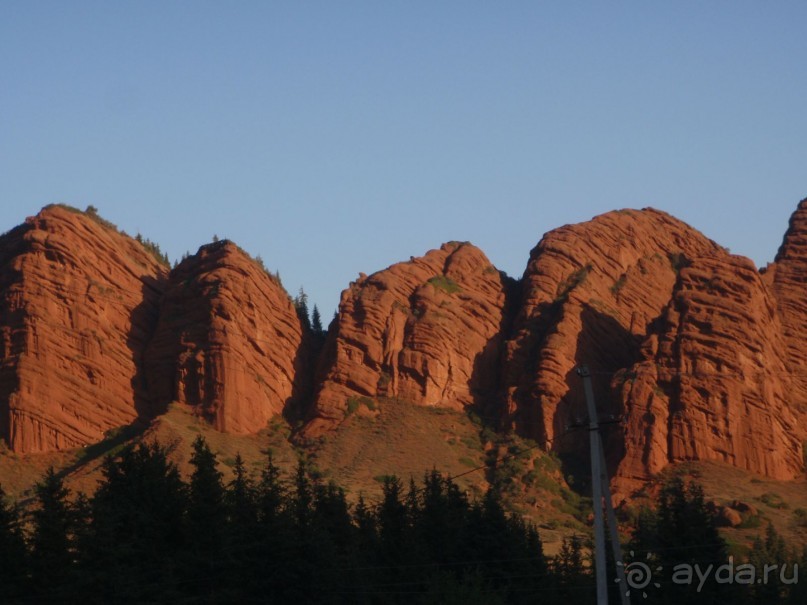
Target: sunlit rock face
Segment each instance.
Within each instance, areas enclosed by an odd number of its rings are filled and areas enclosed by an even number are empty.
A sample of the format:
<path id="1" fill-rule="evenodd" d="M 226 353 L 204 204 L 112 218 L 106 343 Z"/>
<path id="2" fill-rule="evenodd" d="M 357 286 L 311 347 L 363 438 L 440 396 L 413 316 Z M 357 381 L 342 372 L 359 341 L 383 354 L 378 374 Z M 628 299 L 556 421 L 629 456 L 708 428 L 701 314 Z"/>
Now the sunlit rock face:
<path id="1" fill-rule="evenodd" d="M 314 405 L 305 432 L 309 436 L 319 435 L 343 422 L 350 402 L 366 401 L 365 406 L 382 408 L 401 400 L 419 405 L 462 409 L 482 400 L 496 398 L 508 282 L 479 249 L 467 243 L 451 242 L 407 262 L 399 263 L 369 276 L 362 276 L 342 293 L 338 315 L 329 335 L 320 364 Z"/>
<path id="2" fill-rule="evenodd" d="M 620 490 L 642 483 L 673 461 L 715 460 L 777 479 L 790 479 L 803 473 L 802 445 L 807 434 L 807 200 L 799 204 L 774 263 L 759 272 L 748 259 L 734 255 L 679 220 L 654 209 L 615 211 L 549 232 L 535 245 L 521 280 L 506 277 L 471 243 L 451 242 L 368 276 L 363 274 L 344 291 L 323 347 L 306 326 L 281 283 L 231 241 L 205 245 L 169 272 L 146 245 L 122 233 L 93 214 L 53 205 L 0 238 L 0 437 L 16 452 L 43 452 L 76 447 L 100 440 L 109 429 L 161 414 L 172 401 L 187 406 L 223 433 L 257 433 L 277 414 L 303 420 L 298 437 L 324 437 L 355 413 L 371 417 L 399 404 L 474 411 L 499 429 L 512 429 L 569 458 L 587 458 L 587 438 L 574 428 L 586 420 L 582 383 L 575 369 L 584 364 L 591 370 L 604 427 L 606 452 Z"/>
<path id="3" fill-rule="evenodd" d="M 168 271 L 137 241 L 121 233 L 93 215 L 58 206 L 50 206 L 0 238 L 0 437 L 17 453 L 44 452 L 75 447 L 102 440 L 105 431 L 129 423 L 147 411 L 145 390 L 140 375 L 143 351 L 156 324 L 158 304 Z"/>
<path id="4" fill-rule="evenodd" d="M 188 405 L 220 431 L 240 434 L 255 433 L 265 427 L 269 419 L 295 404 L 306 380 L 305 345 L 304 330 L 291 299 L 280 284 L 252 259 L 231 242 L 222 241 L 204 246 L 194 255 L 187 258 L 173 270 L 160 309 L 160 321 L 147 353 L 146 368 L 150 399 L 158 411 L 173 401 Z"/>

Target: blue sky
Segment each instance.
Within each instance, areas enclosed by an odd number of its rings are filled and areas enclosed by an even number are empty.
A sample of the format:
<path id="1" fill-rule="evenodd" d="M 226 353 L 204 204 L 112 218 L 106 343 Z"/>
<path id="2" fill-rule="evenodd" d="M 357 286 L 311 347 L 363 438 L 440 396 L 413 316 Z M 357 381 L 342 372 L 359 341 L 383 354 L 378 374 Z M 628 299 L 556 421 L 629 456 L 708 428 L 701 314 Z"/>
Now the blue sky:
<path id="1" fill-rule="evenodd" d="M 807 2 L 720 2 L 214 2 L 58 2 L 6 0 L 0 4 L 0 232 L 10 228 L 48 203 L 91 204 L 121 228 L 156 240 L 173 260 L 217 236 L 230 238 L 277 270 L 292 294 L 302 285 L 328 318 L 349 281 L 452 240 L 471 240 L 500 268 L 519 277 L 531 249 L 546 231 L 617 208 L 654 206 L 674 214 L 732 250 L 762 265 L 773 259 L 794 207 L 807 193 Z"/>

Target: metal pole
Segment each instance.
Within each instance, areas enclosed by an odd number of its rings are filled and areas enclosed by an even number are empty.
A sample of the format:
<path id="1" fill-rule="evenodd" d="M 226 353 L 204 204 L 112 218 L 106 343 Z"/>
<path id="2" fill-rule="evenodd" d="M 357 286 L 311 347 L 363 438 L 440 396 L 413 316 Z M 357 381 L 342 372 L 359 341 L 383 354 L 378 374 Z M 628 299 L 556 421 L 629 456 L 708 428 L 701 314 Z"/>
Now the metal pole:
<path id="1" fill-rule="evenodd" d="M 580 366 L 577 370 L 578 375 L 582 376 L 589 419 L 589 426 L 592 478 L 592 491 L 594 514 L 594 529 L 595 547 L 594 558 L 598 605 L 608 605 L 607 580 L 607 573 L 603 511 L 602 474 L 601 466 L 598 418 L 590 374 L 587 366 Z"/>
<path id="2" fill-rule="evenodd" d="M 606 507 L 607 523 L 609 527 L 610 537 L 617 574 L 619 582 L 619 592 L 622 605 L 630 605 L 629 589 L 626 579 L 625 570 L 619 538 L 616 518 L 611 495 L 604 448 L 601 436 L 598 432 L 599 452 L 601 460 L 601 480 L 603 493 Z"/>

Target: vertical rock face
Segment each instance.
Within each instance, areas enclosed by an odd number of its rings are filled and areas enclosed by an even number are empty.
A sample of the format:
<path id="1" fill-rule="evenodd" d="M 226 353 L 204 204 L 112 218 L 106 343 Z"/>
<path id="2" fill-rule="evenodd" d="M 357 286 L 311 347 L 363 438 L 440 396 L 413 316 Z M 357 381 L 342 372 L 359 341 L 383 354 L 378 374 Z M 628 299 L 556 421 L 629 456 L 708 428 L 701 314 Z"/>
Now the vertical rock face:
<path id="1" fill-rule="evenodd" d="M 568 428 L 587 419 L 577 366 L 586 364 L 593 373 L 601 416 L 621 416 L 624 422 L 609 425 L 606 448 L 624 486 L 644 480 L 676 460 L 716 460 L 782 480 L 803 472 L 802 451 L 807 425 L 807 199 L 794 214 L 775 262 L 762 273 L 672 216 L 652 209 L 616 211 L 550 232 L 533 249 L 521 282 L 506 279 L 474 245 L 453 242 L 359 280 L 345 290 L 314 374 L 310 371 L 316 346 L 283 288 L 244 252 L 227 240 L 205 246 L 169 273 L 144 246 L 94 215 L 52 206 L 0 238 L 0 436 L 16 452 L 38 452 L 75 447 L 100 440 L 106 430 L 160 413 L 173 400 L 192 406 L 218 430 L 235 433 L 256 433 L 275 413 L 307 414 L 303 434 L 313 438 L 339 425 L 351 412 L 371 413 L 400 401 L 460 410 L 472 405 L 570 458 L 585 453 L 585 438 Z"/>
<path id="2" fill-rule="evenodd" d="M 802 419 L 801 439 L 807 438 L 807 344 L 807 272 L 807 199 L 800 202 L 797 209 L 791 217 L 789 227 L 773 264 L 769 266 L 764 278 L 769 285 L 775 298 L 778 312 L 782 327 L 786 349 L 785 361 L 788 371 L 792 375 L 790 399 L 792 407 Z"/>
<path id="3" fill-rule="evenodd" d="M 305 429 L 307 436 L 317 435 L 341 422 L 347 413 L 349 400 L 363 398 L 399 398 L 421 405 L 461 409 L 479 399 L 495 396 L 501 345 L 507 284 L 501 273 L 493 267 L 483 253 L 470 244 L 452 242 L 411 261 L 397 264 L 368 277 L 364 275 L 343 292 L 336 325 L 332 327 L 320 366 L 317 391 L 311 418 Z"/>
<path id="4" fill-rule="evenodd" d="M 792 388 L 787 370 L 785 340 L 775 305 L 754 265 L 747 258 L 731 257 L 700 257 L 681 270 L 671 301 L 644 344 L 644 360 L 618 376 L 613 385 L 625 407 L 625 455 L 618 470 L 620 478 L 644 480 L 674 460 L 716 460 L 779 479 L 792 479 L 802 471 L 801 444 L 797 436 L 797 422 L 787 402 Z"/>
<path id="5" fill-rule="evenodd" d="M 305 383 L 303 330 L 292 301 L 281 286 L 232 242 L 222 241 L 201 247 L 197 254 L 186 259 L 171 272 L 170 282 L 161 306 L 159 327 L 148 350 L 147 375 L 151 398 L 158 411 L 173 401 L 191 405 L 218 430 L 234 433 L 251 433 L 260 430 L 273 415 L 282 413 Z"/>
<path id="6" fill-rule="evenodd" d="M 640 360 L 640 345 L 650 325 L 660 314 L 670 299 L 679 269 L 690 259 L 703 255 L 727 256 L 723 249 L 687 225 L 660 211 L 645 209 L 615 211 L 599 216 L 588 222 L 559 228 L 548 233 L 533 250 L 522 281 L 522 297 L 512 337 L 507 344 L 504 382 L 508 416 L 519 431 L 559 451 L 579 449 L 579 433 L 568 433 L 568 427 L 586 419 L 583 392 L 574 369 L 585 363 L 594 374 L 597 393 L 606 393 L 613 373 Z M 599 407 L 604 415 L 621 412 L 621 403 L 600 396 Z"/>
<path id="7" fill-rule="evenodd" d="M 43 452 L 83 445 L 100 440 L 106 430 L 127 424 L 144 412 L 144 391 L 138 377 L 143 350 L 156 323 L 157 307 L 166 270 L 137 242 L 100 220 L 94 213 L 87 214 L 53 205 L 0 238 L 0 435 L 14 452 Z"/>

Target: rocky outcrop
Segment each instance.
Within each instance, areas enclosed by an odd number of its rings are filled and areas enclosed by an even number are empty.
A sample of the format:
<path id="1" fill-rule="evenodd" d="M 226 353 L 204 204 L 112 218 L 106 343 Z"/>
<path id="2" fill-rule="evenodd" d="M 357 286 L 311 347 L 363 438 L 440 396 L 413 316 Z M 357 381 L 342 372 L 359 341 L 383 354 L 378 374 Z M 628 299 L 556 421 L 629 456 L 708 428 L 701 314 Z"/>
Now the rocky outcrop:
<path id="1" fill-rule="evenodd" d="M 622 403 L 605 397 L 613 373 L 640 360 L 640 346 L 654 320 L 660 315 L 670 298 L 680 270 L 690 259 L 703 255 L 728 256 L 722 248 L 689 226 L 665 213 L 653 209 L 613 211 L 580 224 L 561 227 L 546 234 L 532 252 L 522 280 L 522 297 L 512 337 L 507 344 L 505 380 L 506 415 L 519 431 L 558 451 L 580 451 L 579 433 L 569 432 L 569 428 L 587 418 L 581 384 L 574 370 L 580 365 L 586 364 L 594 375 L 599 408 L 604 416 L 622 413 Z M 617 457 L 621 446 L 618 439 L 608 449 Z"/>
<path id="2" fill-rule="evenodd" d="M 395 398 L 421 405 L 460 409 L 482 398 L 496 395 L 508 282 L 480 251 L 470 244 L 451 242 L 418 258 L 395 265 L 369 276 L 363 275 L 342 293 L 337 321 L 330 334 L 320 366 L 318 387 L 310 420 L 305 429 L 306 436 L 315 436 L 338 424 L 359 404 L 374 408 L 381 398 L 386 406 Z"/>
<path id="3" fill-rule="evenodd" d="M 797 209 L 791 217 L 789 226 L 774 263 L 766 268 L 764 278 L 774 295 L 783 332 L 786 354 L 782 357 L 792 379 L 789 392 L 790 408 L 801 417 L 799 434 L 802 440 L 807 439 L 807 345 L 807 264 L 807 199 L 800 201 Z"/>
<path id="4" fill-rule="evenodd" d="M 282 413 L 306 385 L 303 329 L 291 299 L 279 283 L 233 243 L 225 240 L 200 247 L 197 254 L 186 259 L 171 272 L 170 281 L 161 305 L 159 326 L 148 350 L 146 368 L 151 400 L 158 410 L 175 401 L 191 406 L 218 430 L 233 433 L 253 433 L 263 428 L 273 415 Z"/>
<path id="5" fill-rule="evenodd" d="M 625 411 L 624 441 L 626 450 L 618 472 L 621 479 L 643 481 L 675 460 L 715 460 L 778 479 L 792 479 L 802 472 L 801 443 L 797 435 L 798 423 L 790 408 L 791 379 L 786 366 L 787 350 L 775 303 L 751 261 L 739 256 L 714 256 L 694 259 L 689 266 L 682 268 L 671 301 L 644 344 L 644 360 L 618 376 L 613 385 Z"/>
<path id="6" fill-rule="evenodd" d="M 145 392 L 138 377 L 143 350 L 156 324 L 158 302 L 167 270 L 139 242 L 119 232 L 92 212 L 84 213 L 61 206 L 50 206 L 0 238 L 0 436 L 15 453 L 43 452 L 79 446 L 98 441 L 107 430 L 126 424 L 145 412 Z"/>
<path id="7" fill-rule="evenodd" d="M 474 405 L 487 419 L 535 439 L 573 464 L 575 455 L 585 459 L 586 438 L 573 428 L 587 419 L 581 382 L 574 369 L 586 364 L 593 373 L 601 416 L 620 420 L 606 425 L 606 449 L 621 490 L 651 477 L 671 462 L 713 459 L 777 479 L 791 479 L 803 472 L 802 445 L 807 433 L 807 199 L 799 205 L 774 263 L 760 273 L 749 260 L 733 255 L 681 221 L 654 209 L 615 211 L 547 233 L 535 247 L 521 281 L 508 279 L 472 244 L 454 242 L 355 281 L 344 293 L 313 374 L 318 339 L 302 324 L 293 303 L 278 281 L 232 242 L 207 244 L 168 273 L 146 244 L 132 239 L 91 213 L 51 206 L 0 238 L 0 436 L 18 453 L 75 447 L 99 440 L 106 430 L 160 413 L 172 402 L 188 405 L 222 432 L 258 432 L 274 414 L 305 418 L 304 437 L 318 437 L 354 414 L 376 414 L 400 402 L 458 410 Z"/>

